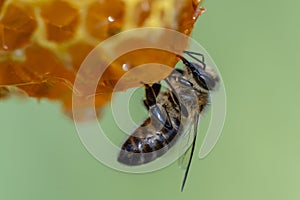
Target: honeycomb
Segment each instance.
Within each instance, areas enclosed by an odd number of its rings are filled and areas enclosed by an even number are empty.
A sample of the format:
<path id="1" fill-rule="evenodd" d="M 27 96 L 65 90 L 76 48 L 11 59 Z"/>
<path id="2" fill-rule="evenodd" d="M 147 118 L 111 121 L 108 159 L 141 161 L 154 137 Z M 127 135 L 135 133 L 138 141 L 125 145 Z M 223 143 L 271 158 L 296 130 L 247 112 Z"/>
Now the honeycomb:
<path id="1" fill-rule="evenodd" d="M 72 0 L 0 0 L 0 99 L 5 98 L 14 93 L 22 93 L 38 99 L 45 98 L 62 102 L 65 111 L 69 112 L 72 108 L 72 90 L 76 74 L 82 62 L 93 48 L 102 41 L 120 32 L 139 27 L 162 27 L 178 31 L 187 35 L 191 33 L 194 23 L 203 10 L 199 8 L 200 0 Z M 132 68 L 144 63 L 157 62 L 173 67 L 177 61 L 176 57 L 167 52 L 149 49 L 134 51 L 122 56 L 113 62 L 98 83 L 97 91 L 106 95 L 95 96 L 95 107 L 99 108 L 108 101 L 115 84 L 126 71 L 122 67 L 126 62 Z M 153 72 L 155 79 L 164 79 L 169 72 Z M 144 79 L 150 75 L 146 73 L 141 73 L 139 78 Z M 124 88 L 140 84 L 136 82 Z"/>

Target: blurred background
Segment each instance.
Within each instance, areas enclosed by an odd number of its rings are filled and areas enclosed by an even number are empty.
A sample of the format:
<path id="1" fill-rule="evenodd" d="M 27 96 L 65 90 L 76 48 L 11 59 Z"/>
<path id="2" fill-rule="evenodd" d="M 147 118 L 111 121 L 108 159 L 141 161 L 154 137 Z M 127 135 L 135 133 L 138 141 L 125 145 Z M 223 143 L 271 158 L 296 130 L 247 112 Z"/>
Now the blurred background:
<path id="1" fill-rule="evenodd" d="M 236 0 L 224 1 L 215 1 L 207 0 L 203 5 L 208 11 L 199 18 L 192 36 L 203 45 L 211 55 L 221 72 L 227 90 L 227 116 L 223 132 L 218 143 L 209 156 L 201 161 L 195 156 L 184 193 L 179 192 L 183 174 L 176 163 L 164 169 L 152 173 L 142 174 L 126 174 L 108 168 L 101 164 L 89 154 L 81 143 L 75 129 L 74 123 L 62 113 L 59 104 L 42 100 L 41 102 L 31 99 L 24 100 L 12 99 L 0 102 L 0 200 L 67 199 L 122 199 L 143 198 L 144 200 L 157 198 L 174 200 L 181 199 L 239 200 L 266 199 L 280 200 L 285 199 L 293 200 L 300 199 L 300 154 L 300 125 L 299 121 L 300 109 L 299 78 L 300 68 L 299 55 L 300 49 L 299 2 L 290 0 L 286 1 L 240 1 Z M 195 151 L 199 153 L 199 142 Z"/>

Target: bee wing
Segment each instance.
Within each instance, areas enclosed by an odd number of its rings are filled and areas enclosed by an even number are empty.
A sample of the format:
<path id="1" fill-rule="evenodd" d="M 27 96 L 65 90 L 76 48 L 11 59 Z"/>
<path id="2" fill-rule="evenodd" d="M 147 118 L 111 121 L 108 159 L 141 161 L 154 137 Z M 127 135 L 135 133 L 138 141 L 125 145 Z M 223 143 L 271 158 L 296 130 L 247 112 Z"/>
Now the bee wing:
<path id="1" fill-rule="evenodd" d="M 186 151 L 181 155 L 177 161 L 180 168 L 184 170 L 186 169 L 188 164 L 189 156 L 191 152 L 192 144 L 194 137 L 194 124 L 191 124 L 187 132 L 181 142 L 180 146 L 184 148 L 182 149 L 186 149 Z"/>
<path id="2" fill-rule="evenodd" d="M 181 191 L 183 191 L 188 175 L 192 159 L 195 148 L 197 134 L 199 118 L 199 114 L 196 114 L 195 117 L 193 128 L 192 126 L 190 130 L 191 131 L 193 132 L 188 135 L 192 135 L 192 142 L 190 146 L 185 153 L 184 153 L 182 158 L 179 159 L 183 161 L 181 162 L 186 165 L 182 165 L 181 165 L 181 169 L 182 168 L 186 170 L 185 171 L 184 177 L 182 182 Z M 184 168 L 182 167 L 183 166 L 184 166 Z"/>

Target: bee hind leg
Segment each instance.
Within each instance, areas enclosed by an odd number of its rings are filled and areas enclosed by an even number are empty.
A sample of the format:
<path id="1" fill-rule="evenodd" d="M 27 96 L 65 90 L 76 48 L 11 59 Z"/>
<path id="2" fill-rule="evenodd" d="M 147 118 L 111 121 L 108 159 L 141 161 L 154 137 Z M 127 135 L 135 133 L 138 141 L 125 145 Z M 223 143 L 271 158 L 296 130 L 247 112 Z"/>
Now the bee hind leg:
<path id="1" fill-rule="evenodd" d="M 156 99 L 159 93 L 161 88 L 161 84 L 159 83 L 155 83 L 151 86 L 147 85 L 149 84 L 144 84 L 145 87 L 146 99 L 143 100 L 144 105 L 148 111 L 150 107 L 150 106 L 156 104 Z"/>
<path id="2" fill-rule="evenodd" d="M 154 117 L 156 122 L 158 120 L 159 123 L 165 127 L 169 129 L 173 129 L 170 118 L 166 110 L 163 106 L 159 106 L 156 101 L 157 95 L 158 95 L 161 88 L 161 86 L 159 83 L 155 83 L 151 86 L 147 85 L 149 84 L 144 84 L 145 88 L 146 95 L 146 99 L 144 100 L 144 104 L 147 109 L 148 109 L 150 114 L 150 118 Z"/>

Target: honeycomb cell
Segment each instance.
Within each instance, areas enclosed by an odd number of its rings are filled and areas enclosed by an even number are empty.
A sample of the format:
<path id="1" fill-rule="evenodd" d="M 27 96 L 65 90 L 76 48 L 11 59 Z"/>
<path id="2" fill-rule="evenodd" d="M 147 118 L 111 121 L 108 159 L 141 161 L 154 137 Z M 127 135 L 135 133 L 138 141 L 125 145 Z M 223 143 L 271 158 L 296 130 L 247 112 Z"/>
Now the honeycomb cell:
<path id="1" fill-rule="evenodd" d="M 28 81 L 30 81 L 30 77 L 27 78 L 27 81 L 25 76 L 21 76 L 23 75 L 23 73 L 19 74 L 17 69 L 16 68 L 16 63 L 8 62 L 1 62 L 0 65 L 0 85 L 2 86 L 6 86 L 13 85 L 21 83 Z"/>
<path id="2" fill-rule="evenodd" d="M 72 84 L 69 83 L 74 80 L 74 72 L 69 70 L 65 68 L 63 63 L 55 56 L 56 55 L 49 50 L 34 44 L 27 48 L 25 53 L 27 58 L 25 62 L 16 63 L 16 66 L 14 66 L 14 71 L 16 72 L 17 76 L 23 78 L 22 82 L 26 84 L 17 85 L 18 88 L 26 92 L 29 96 L 37 98 L 41 98 L 46 97 L 49 99 L 59 99 L 63 102 L 66 101 L 70 102 L 71 98 L 72 90 Z M 40 56 L 35 56 L 38 54 Z"/>
<path id="3" fill-rule="evenodd" d="M 9 90 L 5 87 L 0 87 L 0 99 L 6 98 L 9 94 Z"/>
<path id="4" fill-rule="evenodd" d="M 50 82 L 43 82 L 38 84 L 34 84 L 28 85 L 19 86 L 17 87 L 23 91 L 25 91 L 28 96 L 38 98 L 38 99 L 43 98 L 44 98 L 46 95 L 48 99 L 53 100 L 57 99 L 61 99 L 62 102 L 68 101 L 69 102 L 68 98 L 71 98 L 71 93 L 69 88 L 64 85 L 63 83 L 57 82 L 52 82 L 48 81 Z"/>
<path id="5" fill-rule="evenodd" d="M 22 47 L 29 43 L 31 37 L 37 25 L 33 12 L 26 4 L 19 3 L 15 5 L 12 4 L 8 6 L 7 11 L 4 15 L 0 22 L 0 49 L 8 51 L 9 50 L 14 50 Z"/>
<path id="6" fill-rule="evenodd" d="M 54 1 L 47 5 L 42 7 L 42 16 L 46 25 L 47 37 L 48 40 L 58 42 L 62 42 L 72 38 L 76 32 L 79 20 L 79 13 L 77 9 L 69 2 L 61 1 Z"/>
<path id="7" fill-rule="evenodd" d="M 6 0 L 0 0 L 0 11 L 2 7 L 5 1 Z"/>
<path id="8" fill-rule="evenodd" d="M 125 12 L 124 7 L 124 3 L 120 0 L 111 0 L 109 1 L 98 1 L 90 5 L 87 16 L 85 21 L 87 30 L 92 36 L 98 39 L 103 40 L 119 32 L 122 28 L 123 24 L 123 20 Z"/>
<path id="9" fill-rule="evenodd" d="M 48 76 L 56 71 L 63 71 L 67 70 L 64 67 L 63 63 L 50 51 L 37 45 L 33 45 L 28 48 L 27 48 L 25 53 L 27 58 L 25 62 L 19 63 L 19 68 L 21 68 L 25 71 L 30 71 L 33 77 L 32 78 L 36 80 L 42 80 L 45 78 L 44 77 Z M 35 56 L 38 54 L 40 56 Z M 60 70 L 56 69 L 59 68 Z"/>
<path id="10" fill-rule="evenodd" d="M 23 91 L 25 91 L 28 96 L 37 98 L 41 98 L 45 96 L 48 96 L 48 91 L 51 85 L 46 83 L 41 83 L 37 84 L 33 84 L 20 86 L 17 87 Z M 50 97 L 49 99 L 51 99 Z"/>
<path id="11" fill-rule="evenodd" d="M 84 42 L 78 42 L 76 43 L 71 45 L 68 49 L 68 51 L 72 58 L 72 66 L 77 72 L 79 68 L 83 61 L 86 57 L 92 50 L 94 47 L 91 45 L 87 44 Z"/>
<path id="12" fill-rule="evenodd" d="M 151 11 L 151 5 L 152 1 L 150 0 L 146 0 L 139 2 L 136 7 L 135 12 L 136 25 L 138 26 L 142 26 L 149 15 Z"/>

